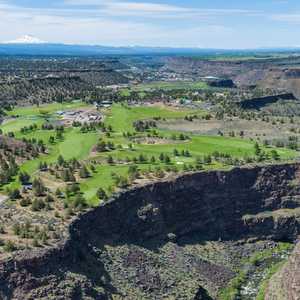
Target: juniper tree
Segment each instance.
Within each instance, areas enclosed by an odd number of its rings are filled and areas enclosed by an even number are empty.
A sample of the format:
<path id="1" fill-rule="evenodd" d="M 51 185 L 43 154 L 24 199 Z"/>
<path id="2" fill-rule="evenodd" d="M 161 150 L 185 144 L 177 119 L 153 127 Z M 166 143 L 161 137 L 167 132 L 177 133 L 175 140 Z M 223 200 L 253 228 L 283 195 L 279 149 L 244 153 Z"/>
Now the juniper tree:
<path id="1" fill-rule="evenodd" d="M 29 183 L 30 181 L 30 175 L 26 172 L 21 172 L 19 175 L 19 179 L 21 183 L 22 184 L 24 185 Z"/>
<path id="2" fill-rule="evenodd" d="M 99 188 L 97 192 L 97 197 L 101 200 L 106 201 L 108 198 L 108 196 L 103 188 Z"/>
<path id="3" fill-rule="evenodd" d="M 80 168 L 79 173 L 80 178 L 87 178 L 91 175 L 90 174 L 86 166 L 84 165 Z"/>

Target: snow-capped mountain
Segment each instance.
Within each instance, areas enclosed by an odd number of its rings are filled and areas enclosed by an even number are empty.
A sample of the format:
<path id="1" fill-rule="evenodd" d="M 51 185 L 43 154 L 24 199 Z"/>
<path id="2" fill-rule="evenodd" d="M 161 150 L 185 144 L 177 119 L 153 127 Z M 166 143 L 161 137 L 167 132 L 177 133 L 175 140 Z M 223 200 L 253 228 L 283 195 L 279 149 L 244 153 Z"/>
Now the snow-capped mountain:
<path id="1" fill-rule="evenodd" d="M 39 38 L 29 35 L 25 35 L 15 40 L 5 42 L 4 44 L 43 44 L 48 43 L 44 41 L 39 39 Z"/>
<path id="2" fill-rule="evenodd" d="M 0 42 L 0 56 L 3 55 L 47 55 L 54 56 L 58 55 L 73 56 L 105 55 L 183 55 L 205 55 L 236 54 L 237 50 L 208 49 L 196 48 L 181 48 L 159 47 L 128 46 L 111 46 L 91 45 L 69 44 L 47 42 L 30 35 L 25 35 L 17 39 L 5 42 Z M 298 54 L 300 50 L 298 47 L 297 49 L 273 49 L 273 51 L 278 51 L 279 53 L 289 51 L 293 51 Z M 248 50 L 241 50 L 240 53 L 253 53 L 253 49 Z M 262 53 L 269 53 L 271 50 L 257 49 Z"/>

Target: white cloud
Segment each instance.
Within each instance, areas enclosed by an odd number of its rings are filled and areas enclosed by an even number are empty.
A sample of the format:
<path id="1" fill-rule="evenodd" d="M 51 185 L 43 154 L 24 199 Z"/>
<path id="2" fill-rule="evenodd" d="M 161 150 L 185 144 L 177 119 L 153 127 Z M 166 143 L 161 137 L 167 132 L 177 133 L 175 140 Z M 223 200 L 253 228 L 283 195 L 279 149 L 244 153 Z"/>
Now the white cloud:
<path id="1" fill-rule="evenodd" d="M 195 15 L 202 18 L 209 15 L 228 13 L 228 11 L 218 10 L 195 10 L 188 8 L 169 5 L 146 3 L 127 2 L 126 5 L 122 2 L 118 1 L 68 0 L 69 6 L 64 6 L 52 8 L 31 8 L 12 5 L 0 0 L 0 27 L 5 29 L 0 31 L 0 41 L 12 40 L 24 35 L 29 34 L 33 35 L 43 40 L 56 42 L 94 44 L 117 45 L 124 45 L 133 44 L 163 46 L 195 46 L 203 43 L 203 39 L 216 35 L 220 39 L 222 35 L 229 33 L 230 29 L 215 23 L 209 24 L 205 22 L 194 27 L 187 22 L 182 22 L 179 28 L 175 28 L 167 22 L 162 24 L 159 22 L 150 21 L 153 17 L 170 18 L 174 17 L 189 18 Z M 90 4 L 97 5 L 97 8 L 86 7 L 87 1 Z M 120 19 L 114 18 L 121 15 L 125 16 Z M 141 18 L 132 18 L 131 15 L 139 16 Z M 84 8 L 77 5 L 85 4 Z M 231 10 L 231 13 L 238 13 Z M 149 21 L 145 20 L 149 17 Z"/>
<path id="2" fill-rule="evenodd" d="M 232 29 L 230 23 L 237 17 L 257 18 L 296 22 L 300 19 L 300 15 L 273 15 L 253 10 L 235 9 L 205 9 L 188 7 L 187 4 L 177 5 L 172 5 L 153 3 L 149 0 L 142 3 L 135 0 L 98 0 L 66 0 L 59 5 L 43 8 L 23 7 L 9 4 L 9 1 L 0 1 L 0 41 L 12 40 L 27 34 L 33 35 L 43 40 L 55 42 L 113 45 L 173 46 L 189 47 L 193 46 L 230 48 L 237 47 L 248 47 L 253 45 L 253 41 L 258 40 L 259 34 L 253 33 L 252 40 L 245 33 L 243 26 Z M 248 31 L 252 34 L 251 27 Z M 267 39 L 263 38 L 263 42 Z"/>
<path id="3" fill-rule="evenodd" d="M 113 1 L 105 0 L 107 1 L 102 1 L 86 0 L 88 1 L 80 0 L 65 0 L 65 4 L 71 5 L 74 6 L 91 6 L 104 7 L 129 11 L 154 12 L 176 12 L 189 11 L 190 9 L 178 6 L 165 4 L 150 3 L 144 2 L 145 3 L 137 2 L 125 2 Z"/>
<path id="4" fill-rule="evenodd" d="M 257 11 L 238 9 L 201 9 L 193 7 L 189 7 L 174 5 L 153 3 L 149 2 L 140 2 L 126 1 L 108 0 L 66 0 L 63 2 L 71 7 L 79 7 L 83 12 L 88 10 L 88 7 L 93 7 L 104 14 L 111 16 L 126 16 L 149 17 L 154 18 L 177 17 L 181 18 L 200 17 L 208 17 L 238 14 L 248 15 L 257 13 Z"/>
<path id="5" fill-rule="evenodd" d="M 284 22 L 288 23 L 292 23 L 299 24 L 300 22 L 300 13 L 293 13 L 291 14 L 274 14 L 270 16 L 271 21 L 272 20 Z"/>

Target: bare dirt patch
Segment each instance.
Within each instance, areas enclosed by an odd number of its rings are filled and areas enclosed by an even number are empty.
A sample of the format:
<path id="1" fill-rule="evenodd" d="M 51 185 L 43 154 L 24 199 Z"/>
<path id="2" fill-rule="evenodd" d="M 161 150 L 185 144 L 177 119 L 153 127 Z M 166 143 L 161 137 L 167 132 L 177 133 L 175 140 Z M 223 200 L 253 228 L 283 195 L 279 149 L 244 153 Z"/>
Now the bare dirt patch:
<path id="1" fill-rule="evenodd" d="M 159 145 L 176 144 L 181 144 L 184 142 L 182 141 L 176 141 L 166 138 L 161 138 L 147 137 L 143 137 L 141 138 L 137 138 L 133 139 L 133 142 L 139 144 L 155 145 Z"/>
<path id="2" fill-rule="evenodd" d="M 233 132 L 238 136 L 242 133 L 244 137 L 251 138 L 255 138 L 259 137 L 269 139 L 283 139 L 289 136 L 298 135 L 300 134 L 293 133 L 290 129 L 297 127 L 296 124 L 278 124 L 274 125 L 270 122 L 266 122 L 257 120 L 244 120 L 240 119 L 224 120 L 219 120 L 213 119 L 211 120 L 195 120 L 192 122 L 184 120 L 171 120 L 159 122 L 157 126 L 162 129 L 166 129 L 170 130 L 179 131 L 190 132 L 203 135 L 217 135 L 221 134 L 228 135 Z"/>

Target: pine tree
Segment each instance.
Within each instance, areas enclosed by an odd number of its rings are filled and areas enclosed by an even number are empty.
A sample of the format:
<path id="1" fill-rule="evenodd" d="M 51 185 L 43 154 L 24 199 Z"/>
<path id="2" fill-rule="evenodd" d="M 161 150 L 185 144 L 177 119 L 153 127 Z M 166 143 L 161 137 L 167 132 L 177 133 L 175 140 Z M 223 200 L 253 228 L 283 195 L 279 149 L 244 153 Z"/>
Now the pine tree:
<path id="1" fill-rule="evenodd" d="M 113 158 L 110 154 L 107 159 L 107 163 L 109 164 L 113 164 L 114 162 Z"/>
<path id="2" fill-rule="evenodd" d="M 258 156 L 261 154 L 261 150 L 258 143 L 256 142 L 254 146 L 255 155 Z"/>
<path id="3" fill-rule="evenodd" d="M 59 155 L 58 159 L 57 160 L 58 165 L 61 166 L 65 163 L 65 161 L 62 155 Z"/>
<path id="4" fill-rule="evenodd" d="M 105 201 L 109 198 L 108 197 L 104 189 L 103 188 L 99 188 L 97 192 L 97 197 L 101 200 Z"/>
<path id="5" fill-rule="evenodd" d="M 26 172 L 21 172 L 19 175 L 19 179 L 22 185 L 25 185 L 29 183 L 30 181 L 30 175 Z"/>
<path id="6" fill-rule="evenodd" d="M 34 179 L 32 186 L 33 186 L 34 194 L 37 196 L 43 196 L 45 192 L 46 189 L 43 183 L 40 179 Z"/>
<path id="7" fill-rule="evenodd" d="M 79 173 L 80 178 L 87 178 L 91 175 L 90 174 L 86 166 L 84 165 L 80 168 Z"/>

